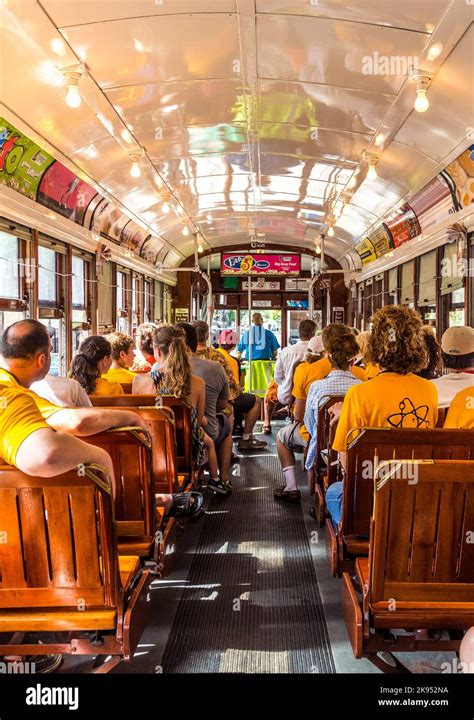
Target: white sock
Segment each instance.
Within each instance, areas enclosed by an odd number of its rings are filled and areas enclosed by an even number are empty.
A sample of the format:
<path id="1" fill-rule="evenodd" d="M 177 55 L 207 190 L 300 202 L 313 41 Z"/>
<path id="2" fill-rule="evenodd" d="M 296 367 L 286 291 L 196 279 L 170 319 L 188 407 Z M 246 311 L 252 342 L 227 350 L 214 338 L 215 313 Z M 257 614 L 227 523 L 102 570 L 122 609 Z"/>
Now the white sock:
<path id="1" fill-rule="evenodd" d="M 297 490 L 295 472 L 295 467 L 294 465 L 282 469 L 283 473 L 286 483 L 285 489 L 288 491 L 293 491 Z"/>
<path id="2" fill-rule="evenodd" d="M 249 440 L 251 437 L 251 433 L 243 433 L 242 438 L 245 441 Z"/>

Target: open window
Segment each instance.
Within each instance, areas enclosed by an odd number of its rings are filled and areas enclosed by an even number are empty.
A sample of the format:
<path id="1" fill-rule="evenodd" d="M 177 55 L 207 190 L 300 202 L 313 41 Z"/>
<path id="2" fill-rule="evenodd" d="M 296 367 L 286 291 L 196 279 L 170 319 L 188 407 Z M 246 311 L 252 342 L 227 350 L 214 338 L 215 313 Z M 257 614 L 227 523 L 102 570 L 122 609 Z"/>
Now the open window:
<path id="1" fill-rule="evenodd" d="M 0 275 L 1 279 L 0 290 L 0 334 L 11 324 L 27 317 L 28 304 L 27 300 L 29 287 L 34 280 L 34 267 L 27 252 L 30 247 L 30 236 L 29 231 L 0 223 Z"/>
<path id="2" fill-rule="evenodd" d="M 66 324 L 64 315 L 65 299 L 66 264 L 66 247 L 56 241 L 40 236 L 40 243 L 38 249 L 38 319 L 49 329 L 52 345 L 50 374 L 65 376 L 67 372 L 67 341 Z"/>

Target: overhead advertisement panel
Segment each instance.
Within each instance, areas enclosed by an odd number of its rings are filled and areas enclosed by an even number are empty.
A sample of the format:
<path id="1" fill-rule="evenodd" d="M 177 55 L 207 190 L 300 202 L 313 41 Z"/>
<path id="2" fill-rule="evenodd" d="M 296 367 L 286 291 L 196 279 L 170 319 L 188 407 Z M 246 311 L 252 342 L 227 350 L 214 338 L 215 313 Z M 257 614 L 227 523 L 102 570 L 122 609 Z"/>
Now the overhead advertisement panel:
<path id="1" fill-rule="evenodd" d="M 376 255 L 375 250 L 369 238 L 365 238 L 354 246 L 355 251 L 357 252 L 361 259 L 362 267 L 369 263 L 376 259 Z"/>
<path id="2" fill-rule="evenodd" d="M 404 203 L 403 205 L 388 217 L 385 223 L 384 223 L 391 235 L 394 247 L 396 248 L 415 237 L 421 233 L 420 225 L 416 216 L 412 208 L 408 203 Z"/>
<path id="3" fill-rule="evenodd" d="M 245 274 L 260 275 L 299 275 L 301 268 L 301 259 L 299 254 L 249 254 L 223 253 L 221 260 L 221 271 L 222 275 L 241 275 Z"/>
<path id="4" fill-rule="evenodd" d="M 368 236 L 368 240 L 373 248 L 377 258 L 384 256 L 393 248 L 392 240 L 391 236 L 386 227 L 383 225 L 378 228 Z"/>
<path id="5" fill-rule="evenodd" d="M 54 162 L 54 158 L 0 116 L 0 182 L 33 200 L 37 200 L 37 191 L 41 178 L 50 165 Z"/>
<path id="6" fill-rule="evenodd" d="M 37 201 L 43 205 L 63 216 L 82 225 L 87 208 L 93 197 L 97 195 L 96 191 L 89 185 L 83 181 L 59 162 L 55 161 L 46 171 L 39 184 L 37 195 Z"/>
<path id="7" fill-rule="evenodd" d="M 453 200 L 452 192 L 446 179 L 439 174 L 424 188 L 415 195 L 410 201 L 410 205 L 417 217 L 421 228 L 421 232 L 426 232 L 429 228 L 442 222 L 451 214 L 456 211 Z"/>

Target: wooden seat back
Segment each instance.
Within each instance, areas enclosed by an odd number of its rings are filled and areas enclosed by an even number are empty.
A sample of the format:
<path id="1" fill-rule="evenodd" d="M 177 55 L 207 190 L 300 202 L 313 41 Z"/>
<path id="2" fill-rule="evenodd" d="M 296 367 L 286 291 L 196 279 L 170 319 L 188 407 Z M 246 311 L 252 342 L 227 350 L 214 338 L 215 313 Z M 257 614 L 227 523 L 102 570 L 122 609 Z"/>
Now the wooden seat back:
<path id="1" fill-rule="evenodd" d="M 152 468 L 155 493 L 160 494 L 179 492 L 176 456 L 176 445 L 174 419 L 164 408 L 144 406 L 146 407 L 134 407 L 133 411 L 146 420 L 152 444 Z M 106 406 L 103 410 L 130 410 L 129 406 L 119 407 Z"/>
<path id="2" fill-rule="evenodd" d="M 328 468 L 321 455 L 321 451 L 330 448 L 330 423 L 331 417 L 329 413 L 329 409 L 336 404 L 344 401 L 344 395 L 332 395 L 325 398 L 323 402 L 319 404 L 318 409 L 317 435 L 316 444 L 317 449 L 315 466 L 317 482 L 323 475 L 327 474 Z"/>
<path id="3" fill-rule="evenodd" d="M 135 554 L 144 557 L 151 556 L 154 544 L 156 528 L 156 506 L 155 491 L 152 472 L 151 443 L 149 435 L 141 427 L 136 428 L 118 428 L 84 438 L 88 442 L 105 450 L 112 459 L 115 476 L 113 491 L 116 526 L 120 552 L 131 555 Z"/>
<path id="4" fill-rule="evenodd" d="M 189 406 L 180 399 L 169 395 L 164 395 L 157 398 L 157 403 L 161 403 L 162 407 L 172 410 L 174 416 L 176 435 L 177 461 L 178 473 L 183 473 L 187 475 L 191 475 L 193 470 L 192 443 L 192 434 L 191 411 Z"/>
<path id="5" fill-rule="evenodd" d="M 128 395 L 132 393 L 132 383 L 120 383 L 121 386 L 124 392 L 124 394 L 127 394 Z"/>
<path id="6" fill-rule="evenodd" d="M 362 428 L 359 435 L 348 445 L 347 458 L 347 470 L 344 482 L 342 513 L 342 534 L 345 538 L 353 536 L 369 537 L 371 516 L 373 507 L 374 471 L 382 461 L 402 458 L 406 459 L 435 460 L 439 459 L 454 460 L 474 460 L 474 433 L 468 430 L 428 429 Z"/>
<path id="7" fill-rule="evenodd" d="M 418 461 L 409 459 L 396 462 L 381 463 L 376 474 L 376 489 L 369 559 L 371 578 L 368 597 L 371 607 L 378 604 L 381 609 L 395 598 L 398 608 L 442 609 L 443 605 L 454 603 L 468 603 L 471 616 L 474 611 L 474 543 L 469 531 L 474 527 L 474 460 Z"/>
<path id="8" fill-rule="evenodd" d="M 150 394 L 138 395 L 132 394 L 125 395 L 94 396 L 90 396 L 91 403 L 95 407 L 122 407 L 153 406 L 156 404 L 156 394 Z"/>
<path id="9" fill-rule="evenodd" d="M 120 608 L 120 579 L 117 548 L 113 524 L 113 510 L 110 483 L 102 470 L 89 466 L 47 479 L 28 476 L 13 467 L 2 465 L 0 471 L 0 609 L 78 608 L 81 601 L 88 608 Z"/>

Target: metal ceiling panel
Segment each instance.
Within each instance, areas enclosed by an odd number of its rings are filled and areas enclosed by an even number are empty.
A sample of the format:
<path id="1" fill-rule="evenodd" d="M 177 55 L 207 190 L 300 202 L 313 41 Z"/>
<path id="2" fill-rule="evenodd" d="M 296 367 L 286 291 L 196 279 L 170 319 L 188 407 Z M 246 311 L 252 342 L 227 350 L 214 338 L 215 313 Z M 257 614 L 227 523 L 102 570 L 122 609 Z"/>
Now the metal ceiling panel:
<path id="1" fill-rule="evenodd" d="M 429 0 L 429 2 L 413 2 L 413 0 L 399 0 L 395 3 L 384 0 L 360 0 L 350 3 L 345 0 L 319 0 L 312 2 L 305 0 L 256 0 L 256 9 L 258 13 L 279 14 L 289 14 L 302 16 L 325 17 L 333 19 L 347 20 L 357 23 L 369 23 L 430 33 L 441 18 L 444 12 L 449 8 L 450 0 Z"/>
<path id="2" fill-rule="evenodd" d="M 122 20 L 71 27 L 64 31 L 64 36 L 88 67 L 100 87 L 106 90 L 115 87 L 169 81 L 180 81 L 204 78 L 236 78 L 235 60 L 240 58 L 236 15 L 206 15 L 173 15 Z M 120 62 L 117 62 L 116 50 L 120 48 Z"/>
<path id="3" fill-rule="evenodd" d="M 154 0 L 99 0 L 95 3 L 91 0 L 76 0 L 70 3 L 63 0 L 41 0 L 41 4 L 52 18 L 58 27 L 63 27 L 93 23 L 100 23 L 113 20 L 152 16 L 185 14 L 194 13 L 231 13 L 236 11 L 236 0 L 177 0 L 157 2 Z"/>
<path id="4" fill-rule="evenodd" d="M 311 82 L 389 94 L 398 92 L 405 80 L 407 70 L 401 75 L 395 63 L 394 74 L 364 72 L 364 69 L 378 69 L 380 57 L 418 58 L 428 38 L 425 34 L 374 25 L 344 22 L 318 17 L 261 15 L 257 17 L 258 67 L 259 78 L 264 78 Z"/>

